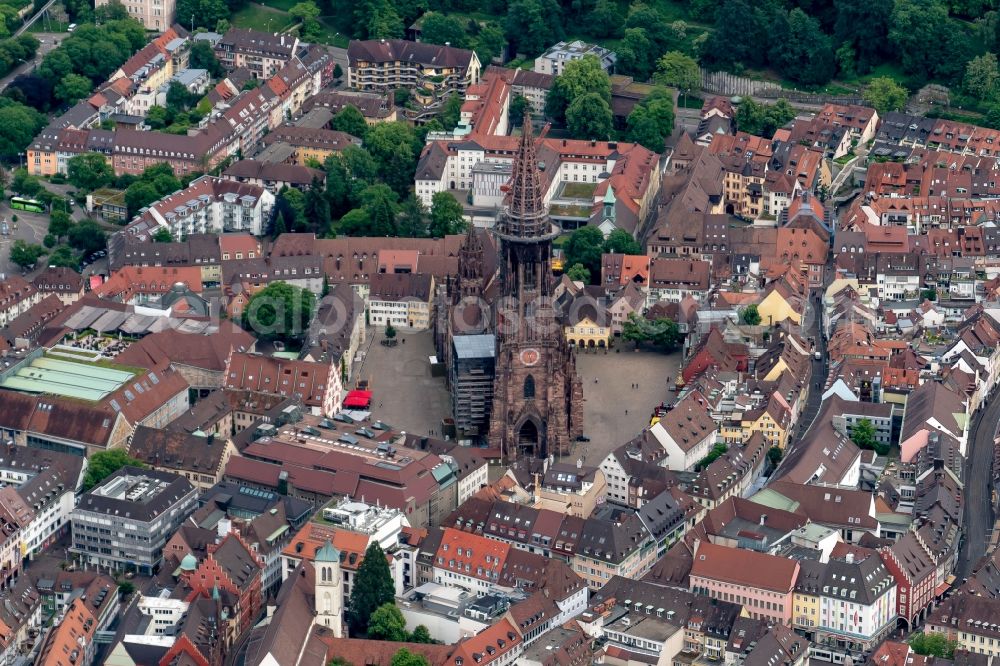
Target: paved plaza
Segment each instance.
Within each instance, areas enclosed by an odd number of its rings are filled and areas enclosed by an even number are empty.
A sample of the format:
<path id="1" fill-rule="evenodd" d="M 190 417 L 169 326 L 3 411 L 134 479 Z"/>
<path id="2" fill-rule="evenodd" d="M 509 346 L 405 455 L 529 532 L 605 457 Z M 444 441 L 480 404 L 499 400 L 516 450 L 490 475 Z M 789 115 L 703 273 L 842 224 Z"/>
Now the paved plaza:
<path id="1" fill-rule="evenodd" d="M 664 401 L 671 402 L 677 394 L 668 391 L 667 378 L 675 379 L 680 361 L 680 353 L 667 355 L 649 351 L 634 352 L 630 349 L 607 351 L 577 351 L 577 367 L 583 381 L 584 399 L 584 432 L 591 442 L 575 442 L 569 461 L 582 457 L 586 463 L 596 465 L 613 449 L 632 438 L 648 425 L 652 409 Z M 364 349 L 365 357 L 354 378 L 369 380 L 373 391 L 372 419 L 383 421 L 396 429 L 414 433 L 441 435 L 441 420 L 451 416 L 450 398 L 444 377 L 432 376 L 429 358 L 435 354 L 431 332 L 398 332 L 396 347 L 385 347 L 380 342 L 385 336 L 382 328 L 371 327 Z"/>
<path id="2" fill-rule="evenodd" d="M 577 353 L 577 369 L 583 381 L 584 403 L 584 432 L 591 442 L 575 443 L 570 461 L 581 457 L 587 465 L 598 465 L 607 454 L 639 433 L 648 425 L 653 408 L 663 402 L 671 402 L 677 395 L 668 390 L 667 377 L 673 384 L 680 362 L 680 352 L 667 355 L 651 351 L 632 352 L 630 344 L 625 343 L 608 351 L 582 351 Z M 638 389 L 632 388 L 633 383 L 638 384 Z"/>
<path id="3" fill-rule="evenodd" d="M 368 339 L 363 348 L 366 357 L 354 373 L 354 380 L 360 379 L 369 380 L 373 392 L 372 419 L 384 421 L 395 429 L 418 434 L 441 434 L 441 419 L 451 416 L 450 396 L 447 390 L 445 378 L 432 376 L 429 358 L 435 354 L 432 331 L 410 332 L 398 329 L 396 338 L 399 342 L 393 347 L 383 346 L 380 342 L 384 337 L 384 328 L 372 326 L 368 330 Z"/>

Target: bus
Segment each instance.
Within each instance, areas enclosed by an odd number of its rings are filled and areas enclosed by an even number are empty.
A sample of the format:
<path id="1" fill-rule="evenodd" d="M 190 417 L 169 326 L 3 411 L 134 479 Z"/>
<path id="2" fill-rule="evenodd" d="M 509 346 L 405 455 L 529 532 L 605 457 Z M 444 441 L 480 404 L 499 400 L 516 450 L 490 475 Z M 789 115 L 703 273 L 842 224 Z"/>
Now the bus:
<path id="1" fill-rule="evenodd" d="M 38 200 L 15 196 L 11 196 L 10 199 L 10 208 L 17 210 L 21 210 L 29 212 L 42 213 L 46 212 L 46 206 Z"/>

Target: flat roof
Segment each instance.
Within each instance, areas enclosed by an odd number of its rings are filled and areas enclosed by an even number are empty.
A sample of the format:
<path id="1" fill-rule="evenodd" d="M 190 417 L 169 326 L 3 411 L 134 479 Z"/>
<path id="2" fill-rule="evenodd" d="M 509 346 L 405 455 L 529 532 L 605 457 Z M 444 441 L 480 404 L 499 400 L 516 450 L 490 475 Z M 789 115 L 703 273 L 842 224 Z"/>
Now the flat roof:
<path id="1" fill-rule="evenodd" d="M 48 356 L 41 356 L 17 369 L 15 373 L 0 383 L 0 388 L 39 394 L 49 394 L 92 401 L 98 401 L 117 390 L 134 377 L 135 373 L 123 368 L 116 368 L 85 361 L 76 361 Z"/>

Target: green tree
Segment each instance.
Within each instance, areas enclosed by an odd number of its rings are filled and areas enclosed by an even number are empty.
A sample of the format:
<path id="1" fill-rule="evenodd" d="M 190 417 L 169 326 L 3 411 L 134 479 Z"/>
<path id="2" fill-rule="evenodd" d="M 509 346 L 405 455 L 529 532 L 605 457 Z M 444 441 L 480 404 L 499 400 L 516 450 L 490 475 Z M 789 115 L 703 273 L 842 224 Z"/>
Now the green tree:
<path id="1" fill-rule="evenodd" d="M 703 45 L 701 56 L 703 63 L 723 68 L 731 68 L 735 65 L 757 67 L 764 64 L 768 40 L 765 28 L 747 0 L 725 0 L 716 13 L 717 19 L 713 30 Z"/>
<path id="2" fill-rule="evenodd" d="M 303 213 L 309 230 L 321 236 L 327 231 L 331 220 L 331 209 L 329 201 L 324 190 L 323 182 L 316 177 L 311 184 L 305 195 Z"/>
<path id="3" fill-rule="evenodd" d="M 627 120 L 628 136 L 630 140 L 636 142 L 657 153 L 662 152 L 665 139 L 673 132 L 675 115 L 673 94 L 668 89 L 657 86 L 640 102 L 634 107 Z"/>
<path id="4" fill-rule="evenodd" d="M 696 471 L 704 470 L 709 465 L 723 455 L 728 451 L 728 446 L 723 442 L 717 442 L 706 456 L 697 463 Z"/>
<path id="5" fill-rule="evenodd" d="M 871 450 L 876 448 L 876 433 L 872 422 L 868 419 L 860 419 L 851 430 L 851 439 L 859 448 Z"/>
<path id="6" fill-rule="evenodd" d="M 987 100 L 994 99 L 997 95 L 1000 82 L 1000 71 L 997 57 L 993 52 L 988 52 L 971 60 L 967 64 L 963 81 L 963 86 L 968 93 L 979 100 Z"/>
<path id="7" fill-rule="evenodd" d="M 591 92 L 575 98 L 566 110 L 566 122 L 568 130 L 574 138 L 605 140 L 610 138 L 613 128 L 613 114 L 609 103 L 603 99 L 599 93 Z"/>
<path id="8" fill-rule="evenodd" d="M 165 107 L 154 105 L 148 109 L 146 117 L 147 124 L 153 129 L 161 129 L 169 125 L 172 120 L 172 114 Z"/>
<path id="9" fill-rule="evenodd" d="M 421 624 L 416 627 L 410 637 L 410 641 L 415 643 L 430 644 L 434 642 L 434 640 L 431 636 L 427 627 Z"/>
<path id="10" fill-rule="evenodd" d="M 276 202 L 276 206 L 284 218 L 287 225 L 288 231 L 303 231 L 306 227 L 305 196 L 299 189 L 286 187 L 279 191 Z"/>
<path id="11" fill-rule="evenodd" d="M 355 579 L 351 592 L 347 615 L 347 620 L 353 634 L 358 635 L 369 625 L 369 620 L 377 608 L 394 600 L 394 584 L 385 554 L 377 541 L 373 541 L 368 547 Z"/>
<path id="12" fill-rule="evenodd" d="M 453 16 L 447 16 L 439 12 L 431 11 L 423 15 L 420 26 L 421 30 L 421 41 L 426 43 L 442 45 L 448 43 L 452 46 L 462 48 L 468 48 L 468 33 L 461 20 Z"/>
<path id="13" fill-rule="evenodd" d="M 397 232 L 400 237 L 404 237 L 419 238 L 427 235 L 427 223 L 425 217 L 425 210 L 421 202 L 412 192 L 402 203 L 399 218 Z"/>
<path id="14" fill-rule="evenodd" d="M 397 335 L 397 331 L 391 322 L 387 322 L 384 333 L 387 340 L 393 340 Z"/>
<path id="15" fill-rule="evenodd" d="M 464 102 L 462 96 L 458 94 L 450 94 L 445 101 L 439 115 L 439 120 L 444 130 L 450 131 L 457 127 L 460 121 L 461 108 Z"/>
<path id="16" fill-rule="evenodd" d="M 88 464 L 83 483 L 83 492 L 88 491 L 96 486 L 123 467 L 127 466 L 141 468 L 147 467 L 144 463 L 130 456 L 124 448 L 113 448 L 105 451 L 101 451 L 88 456 Z"/>
<path id="17" fill-rule="evenodd" d="M 431 237 L 439 238 L 460 233 L 465 229 L 466 223 L 462 206 L 459 202 L 450 192 L 442 191 L 434 194 L 432 198 L 431 219 L 429 233 Z"/>
<path id="18" fill-rule="evenodd" d="M 93 85 L 89 78 L 73 73 L 69 73 L 64 76 L 56 86 L 54 91 L 55 95 L 59 100 L 68 105 L 74 104 L 81 99 L 90 95 Z"/>
<path id="19" fill-rule="evenodd" d="M 152 242 L 157 243 L 169 243 L 174 242 L 173 235 L 167 227 L 158 227 L 151 238 Z"/>
<path id="20" fill-rule="evenodd" d="M 396 194 L 387 185 L 379 183 L 368 187 L 361 193 L 362 206 L 368 217 L 370 224 L 366 235 L 375 236 L 397 236 L 397 224 L 396 220 L 398 209 Z"/>
<path id="21" fill-rule="evenodd" d="M 769 448 L 767 456 L 772 466 L 777 466 L 781 460 L 783 456 L 783 452 L 781 448 L 776 446 Z"/>
<path id="22" fill-rule="evenodd" d="M 570 105 L 579 98 L 592 93 L 596 95 L 610 107 L 611 95 L 610 79 L 597 57 L 592 55 L 587 55 L 582 58 L 566 64 L 562 74 L 556 77 L 546 99 L 546 114 L 558 123 L 567 122 L 566 113 Z"/>
<path id="23" fill-rule="evenodd" d="M 739 105 L 736 114 L 736 123 L 739 130 L 759 136 L 772 137 L 775 131 L 789 122 L 795 117 L 795 112 L 785 99 L 780 99 L 774 105 L 759 104 L 749 98 L 744 98 Z"/>
<path id="24" fill-rule="evenodd" d="M 332 129 L 344 132 L 357 138 L 364 139 L 368 126 L 366 121 L 359 109 L 354 106 L 345 106 L 335 115 L 331 122 Z"/>
<path id="25" fill-rule="evenodd" d="M 834 0 L 835 22 L 833 35 L 836 43 L 849 45 L 854 55 L 854 65 L 857 73 L 864 74 L 883 61 L 890 52 L 888 48 L 888 35 L 890 22 L 894 6 L 894 0 Z"/>
<path id="26" fill-rule="evenodd" d="M 889 77 L 875 77 L 865 89 L 863 95 L 864 99 L 882 115 L 888 112 L 901 110 L 905 107 L 908 97 L 908 91 L 893 79 Z"/>
<path id="27" fill-rule="evenodd" d="M 243 313 L 243 327 L 254 332 L 260 338 L 267 340 L 280 340 L 290 344 L 301 340 L 307 332 L 315 304 L 315 297 L 312 292 L 281 281 L 271 283 L 264 289 L 252 296 Z"/>
<path id="28" fill-rule="evenodd" d="M 657 66 L 653 78 L 656 83 L 667 86 L 672 86 L 685 93 L 699 89 L 701 85 L 701 73 L 697 61 L 684 53 L 677 51 L 672 51 L 663 55 L 657 62 Z"/>
<path id="29" fill-rule="evenodd" d="M 393 655 L 390 666 L 430 666 L 430 662 L 424 656 L 411 652 L 405 648 L 401 648 Z"/>
<path id="30" fill-rule="evenodd" d="M 187 89 L 184 85 L 177 81 L 171 81 L 168 85 L 166 98 L 167 110 L 176 116 L 176 115 L 189 109 L 193 104 L 197 103 L 198 97 Z"/>
<path id="31" fill-rule="evenodd" d="M 213 49 L 208 41 L 202 40 L 195 40 L 192 45 L 189 52 L 189 67 L 197 69 L 205 69 L 213 79 L 219 78 L 226 72 L 216 56 Z"/>
<path id="32" fill-rule="evenodd" d="M 591 272 L 587 267 L 580 263 L 574 263 L 566 272 L 566 274 L 571 280 L 581 282 L 585 284 L 590 284 L 591 280 Z"/>
<path id="33" fill-rule="evenodd" d="M 917 654 L 925 656 L 933 656 L 945 659 L 952 659 L 955 650 L 957 646 L 957 641 L 948 640 L 947 636 L 941 633 L 931 632 L 922 632 L 922 633 L 911 635 L 909 642 L 910 646 Z"/>
<path id="34" fill-rule="evenodd" d="M 18 154 L 22 153 L 45 125 L 47 121 L 46 116 L 31 108 L 6 97 L 0 97 L 0 158 L 4 158 L 14 163 L 18 162 Z"/>
<path id="35" fill-rule="evenodd" d="M 406 622 L 401 612 L 393 602 L 387 602 L 376 609 L 372 614 L 368 622 L 367 635 L 369 639 L 400 642 L 406 641 L 410 636 L 405 627 Z"/>
<path id="36" fill-rule="evenodd" d="M 540 53 L 563 37 L 562 12 L 559 3 L 554 0 L 512 0 L 509 5 L 505 23 L 505 35 L 513 43 L 515 51 L 524 53 L 530 57 Z"/>
<path id="37" fill-rule="evenodd" d="M 586 28 L 592 36 L 601 39 L 616 38 L 621 36 L 624 28 L 623 16 L 618 4 L 610 0 L 597 0 L 588 18 L 585 22 Z"/>
<path id="38" fill-rule="evenodd" d="M 477 55 L 484 67 L 491 63 L 494 58 L 500 58 L 507 41 L 503 31 L 500 26 L 492 22 L 488 22 L 480 26 L 478 33 L 473 40 L 473 47 Z"/>
<path id="39" fill-rule="evenodd" d="M 288 13 L 293 17 L 299 20 L 301 25 L 299 34 L 302 39 L 312 41 L 319 40 L 322 36 L 323 30 L 319 20 L 320 10 L 316 3 L 311 0 L 304 0 L 291 7 Z"/>
<path id="40" fill-rule="evenodd" d="M 229 19 L 232 13 L 225 0 L 179 0 L 176 4 L 176 20 L 190 29 L 192 20 L 195 26 L 207 29 L 214 29 L 219 21 Z"/>
<path id="41" fill-rule="evenodd" d="M 647 324 L 646 320 L 642 319 L 634 312 L 628 315 L 622 326 L 622 339 L 626 341 L 633 342 L 636 346 L 648 340 L 647 328 Z"/>
<path id="42" fill-rule="evenodd" d="M 669 318 L 661 318 L 656 320 L 652 323 L 651 342 L 658 347 L 665 353 L 670 353 L 676 350 L 680 345 L 683 339 L 680 333 L 678 324 Z"/>
<path id="43" fill-rule="evenodd" d="M 922 300 L 936 301 L 937 297 L 937 289 L 933 288 L 921 290 L 920 296 Z"/>
<path id="44" fill-rule="evenodd" d="M 615 69 L 621 73 L 629 75 L 640 81 L 646 81 L 652 73 L 655 60 L 656 46 L 650 38 L 646 29 L 641 27 L 629 27 L 624 32 L 624 36 L 618 49 L 618 58 Z"/>
<path id="45" fill-rule="evenodd" d="M 818 20 L 808 15 L 799 8 L 794 8 L 788 15 L 788 28 L 781 39 L 776 40 L 769 53 L 769 62 L 788 79 L 809 85 L 822 84 L 830 80 L 835 73 L 835 59 L 831 41 L 827 35 L 823 33 Z"/>
<path id="46" fill-rule="evenodd" d="M 98 251 L 106 248 L 106 234 L 102 228 L 95 222 L 91 220 L 84 220 L 74 225 L 68 232 L 67 237 L 68 243 L 71 247 L 80 251 L 85 255 L 92 254 Z"/>
<path id="47" fill-rule="evenodd" d="M 522 95 L 518 94 L 511 100 L 508 113 L 511 125 L 518 127 L 522 124 L 524 116 L 526 110 L 530 110 L 530 102 Z"/>
<path id="48" fill-rule="evenodd" d="M 35 265 L 40 257 L 46 254 L 46 249 L 40 245 L 30 244 L 21 239 L 16 239 L 11 246 L 9 255 L 10 261 L 24 269 L 28 268 Z"/>
<path id="49" fill-rule="evenodd" d="M 416 165 L 416 159 L 420 146 L 413 128 L 402 122 L 384 122 L 369 128 L 365 138 L 365 147 L 377 166 L 378 177 L 395 191 L 399 197 L 405 197 L 412 186 Z"/>
<path id="50" fill-rule="evenodd" d="M 65 245 L 60 245 L 53 250 L 49 255 L 48 266 L 53 267 L 64 267 L 78 269 L 79 265 L 79 260 L 74 253 L 71 248 Z"/>
<path id="51" fill-rule="evenodd" d="M 159 199 L 160 195 L 156 189 L 151 183 L 143 181 L 138 181 L 127 187 L 125 193 L 125 200 L 130 216 L 136 215 L 141 208 L 148 206 Z"/>
<path id="52" fill-rule="evenodd" d="M 754 304 L 750 304 L 744 308 L 741 314 L 741 319 L 745 325 L 756 326 L 760 325 L 761 317 L 758 310 L 758 306 Z"/>
<path id="53" fill-rule="evenodd" d="M 108 185 L 114 180 L 114 171 L 104 155 L 94 152 L 78 154 L 68 160 L 67 167 L 67 174 L 69 182 L 78 189 L 89 192 Z"/>
<path id="54" fill-rule="evenodd" d="M 622 229 L 616 229 L 609 234 L 604 244 L 604 252 L 631 255 L 643 255 L 641 246 L 630 233 Z"/>
<path id="55" fill-rule="evenodd" d="M 592 275 L 600 275 L 601 267 L 601 258 L 604 246 L 604 238 L 602 232 L 597 227 L 588 225 L 575 230 L 569 237 L 563 248 L 565 265 L 572 266 L 579 263 L 588 269 Z"/>
<path id="56" fill-rule="evenodd" d="M 338 235 L 351 236 L 368 236 L 371 225 L 371 219 L 369 214 L 365 208 L 357 208 L 349 211 L 341 217 L 336 226 Z"/>
<path id="57" fill-rule="evenodd" d="M 945 6 L 937 0 L 895 0 L 895 5 L 891 15 L 889 34 L 889 42 L 893 47 L 905 72 L 917 75 L 930 76 L 936 73 L 942 62 L 943 50 L 940 35 L 951 26 Z"/>
<path id="58" fill-rule="evenodd" d="M 30 175 L 27 169 L 19 168 L 14 171 L 10 185 L 10 189 L 15 193 L 31 198 L 36 197 L 44 191 L 44 187 L 41 182 L 37 177 Z"/>

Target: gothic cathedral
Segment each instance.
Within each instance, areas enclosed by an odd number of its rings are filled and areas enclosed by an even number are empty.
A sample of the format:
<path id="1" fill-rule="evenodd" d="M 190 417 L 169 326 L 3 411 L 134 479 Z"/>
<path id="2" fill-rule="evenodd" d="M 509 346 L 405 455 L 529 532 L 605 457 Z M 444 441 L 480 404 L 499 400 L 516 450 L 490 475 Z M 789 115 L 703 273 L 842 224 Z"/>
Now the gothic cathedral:
<path id="1" fill-rule="evenodd" d="M 549 217 L 543 202 L 543 194 L 530 119 L 526 113 L 521 141 L 514 162 L 506 206 L 496 221 L 495 234 L 499 242 L 500 296 L 495 305 L 496 366 L 489 441 L 492 446 L 499 446 L 505 461 L 527 456 L 542 457 L 569 454 L 572 440 L 583 433 L 582 384 L 577 374 L 573 352 L 567 343 L 553 306 L 552 242 L 560 233 Z"/>

